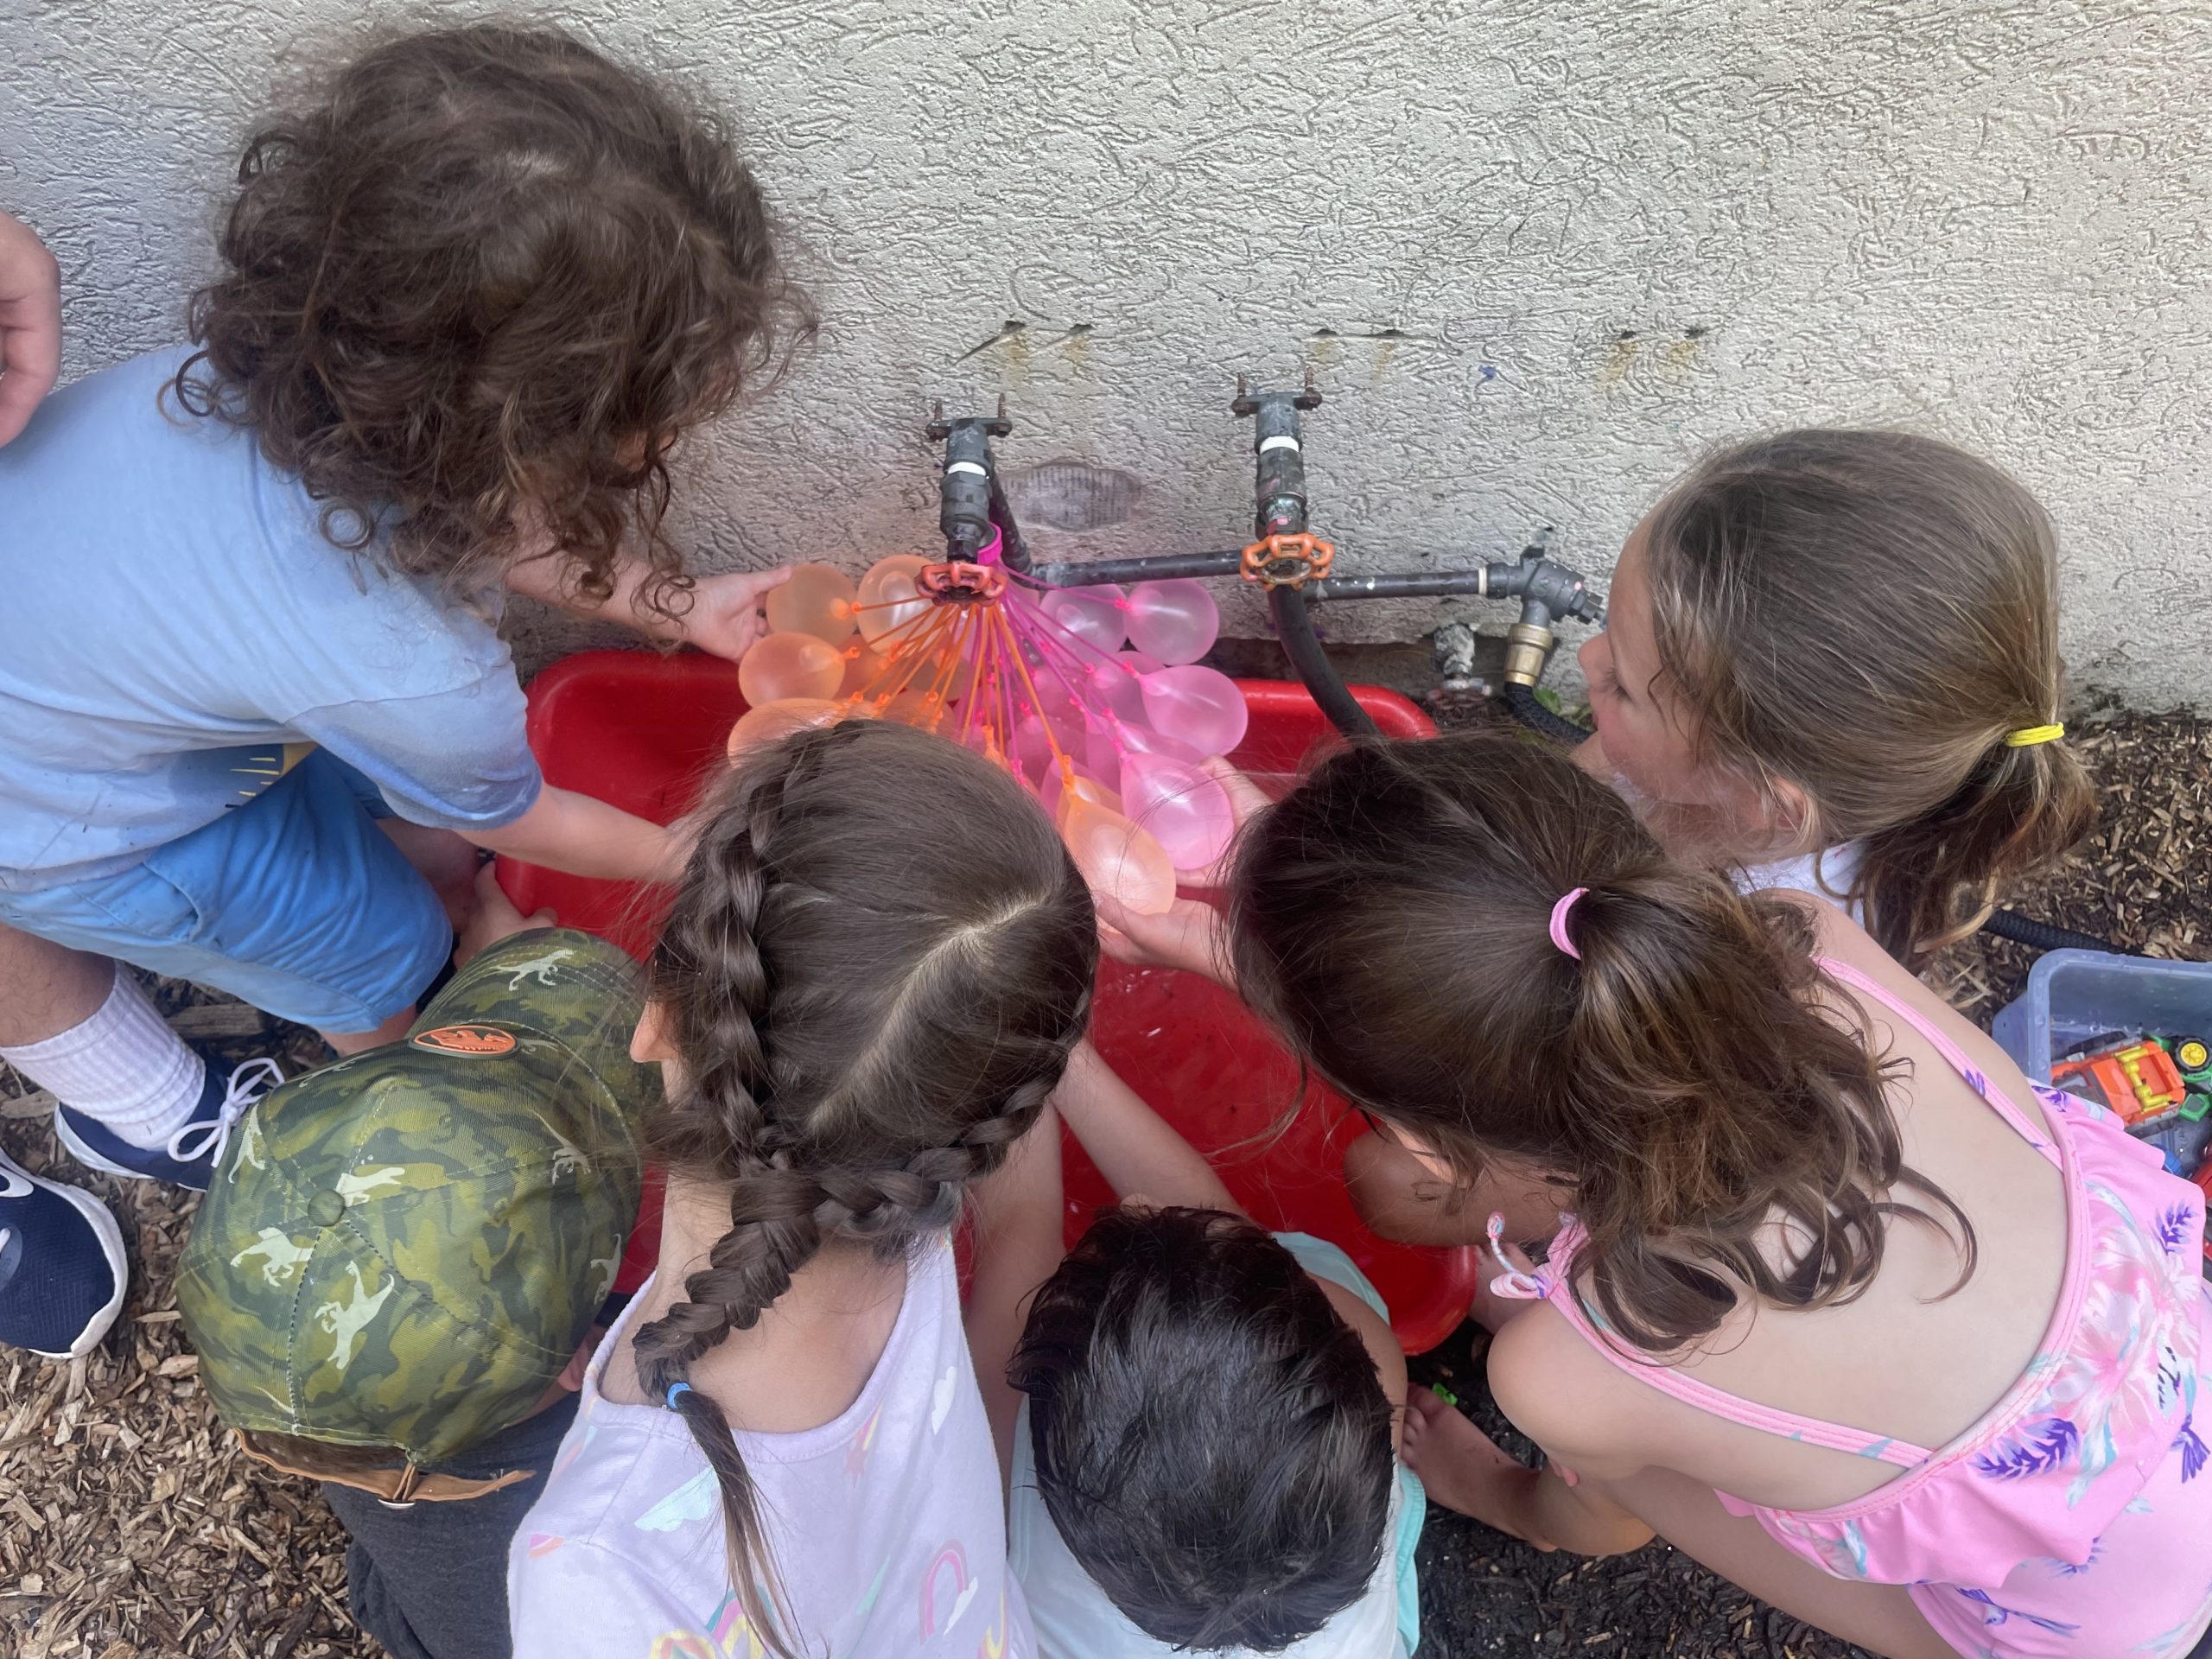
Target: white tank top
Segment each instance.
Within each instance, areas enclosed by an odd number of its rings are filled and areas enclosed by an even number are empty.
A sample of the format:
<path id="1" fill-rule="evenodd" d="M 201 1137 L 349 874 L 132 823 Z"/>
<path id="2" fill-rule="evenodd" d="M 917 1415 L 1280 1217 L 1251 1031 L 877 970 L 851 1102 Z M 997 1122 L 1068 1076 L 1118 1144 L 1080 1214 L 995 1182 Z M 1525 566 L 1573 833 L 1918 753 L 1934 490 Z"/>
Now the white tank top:
<path id="1" fill-rule="evenodd" d="M 1859 900 L 1847 895 L 1864 855 L 1861 844 L 1853 841 L 1815 853 L 1738 868 L 1732 874 L 1736 887 L 1745 894 L 1778 887 L 1802 891 L 1845 910 L 1856 921 L 1864 921 Z"/>
<path id="2" fill-rule="evenodd" d="M 737 1433 L 802 1650 L 855 1659 L 1026 1659 L 1036 1653 L 1019 1590 L 1007 1569 L 997 1462 L 961 1324 L 957 1276 L 949 1238 L 942 1235 L 915 1249 L 894 1329 L 869 1379 L 849 1409 L 820 1427 L 790 1433 Z M 599 1387 L 607 1363 L 624 1350 L 649 1284 L 599 1346 L 550 1480 L 511 1545 L 508 1586 L 515 1653 L 534 1659 L 717 1659 L 762 1651 L 729 1586 L 717 1482 L 682 1419 L 661 1408 L 608 1401 Z"/>

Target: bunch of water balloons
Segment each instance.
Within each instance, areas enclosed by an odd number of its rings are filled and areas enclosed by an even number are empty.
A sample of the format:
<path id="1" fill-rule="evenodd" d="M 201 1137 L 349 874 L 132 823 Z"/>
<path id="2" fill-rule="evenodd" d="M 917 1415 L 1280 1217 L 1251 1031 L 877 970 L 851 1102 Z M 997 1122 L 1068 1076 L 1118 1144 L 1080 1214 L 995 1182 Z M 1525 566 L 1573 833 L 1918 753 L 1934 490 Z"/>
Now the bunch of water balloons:
<path id="1" fill-rule="evenodd" d="M 1141 913 L 1159 913 L 1173 901 L 1178 879 L 1202 874 L 1225 853 L 1236 825 L 1230 796 L 1203 762 L 1234 749 L 1245 735 L 1248 707 L 1230 678 L 1198 663 L 1218 634 L 1218 609 L 1203 584 L 1184 579 L 1141 582 L 1130 588 L 1047 586 L 1005 570 L 995 540 L 973 564 L 936 563 L 905 554 L 880 559 L 856 585 L 828 564 L 804 563 L 766 599 L 770 632 L 743 658 L 739 683 L 750 708 L 729 734 L 730 756 L 802 728 L 854 718 L 887 718 L 947 735 L 1002 766 L 1039 797 L 1089 882 Z"/>

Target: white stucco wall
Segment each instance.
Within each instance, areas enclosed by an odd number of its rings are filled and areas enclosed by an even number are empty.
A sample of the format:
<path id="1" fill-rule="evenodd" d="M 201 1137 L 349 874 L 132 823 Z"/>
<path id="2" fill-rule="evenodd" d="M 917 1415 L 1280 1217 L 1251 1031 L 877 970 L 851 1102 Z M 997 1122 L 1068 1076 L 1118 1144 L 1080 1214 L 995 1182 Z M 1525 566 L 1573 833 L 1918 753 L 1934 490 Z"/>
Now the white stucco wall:
<path id="1" fill-rule="evenodd" d="M 2212 699 L 2212 297 L 2206 289 L 2212 145 L 2212 16 L 2196 0 L 1872 0 L 1815 8 L 1760 0 L 1315 0 L 1303 5 L 1234 0 L 613 0 L 557 14 L 607 45 L 693 77 L 733 105 L 831 321 L 818 347 L 773 399 L 712 435 L 690 511 L 690 534 L 721 563 L 927 548 L 934 526 L 932 467 L 916 431 L 933 397 L 961 407 L 1006 392 L 1021 430 L 1001 449 L 1010 467 L 1071 456 L 1143 472 L 1152 483 L 1133 521 L 1048 548 L 1113 552 L 1234 545 L 1249 520 L 1248 439 L 1224 409 L 1235 371 L 1284 382 L 1311 365 L 1331 402 L 1308 428 L 1317 525 L 1370 569 L 1509 554 L 1532 526 L 1555 522 L 1561 556 L 1598 571 L 1665 480 L 1711 440 L 1804 420 L 1906 423 L 1980 448 L 2019 472 L 2052 507 L 2066 538 L 2067 645 L 2076 674 L 2151 707 Z M 67 268 L 72 372 L 174 338 L 246 113 L 264 93 L 278 45 L 366 9 L 334 0 L 0 0 L 0 199 L 50 236 Z M 1334 612 L 1339 637 L 1425 632 L 1442 607 Z"/>

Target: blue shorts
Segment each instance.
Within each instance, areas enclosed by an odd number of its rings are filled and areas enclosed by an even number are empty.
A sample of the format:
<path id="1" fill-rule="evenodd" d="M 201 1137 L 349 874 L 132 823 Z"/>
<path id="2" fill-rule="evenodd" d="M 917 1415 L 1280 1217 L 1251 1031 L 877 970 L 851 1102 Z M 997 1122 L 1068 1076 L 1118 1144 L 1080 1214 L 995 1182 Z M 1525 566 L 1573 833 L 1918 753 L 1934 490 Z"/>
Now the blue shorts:
<path id="1" fill-rule="evenodd" d="M 334 1033 L 368 1033 L 415 1002 L 450 956 L 454 938 L 442 900 L 374 822 L 390 814 L 375 786 L 355 769 L 317 749 L 263 794 L 194 832 L 156 849 L 139 865 L 106 876 L 26 893 L 0 892 L 0 920 L 33 935 L 226 992 L 273 1015 Z"/>

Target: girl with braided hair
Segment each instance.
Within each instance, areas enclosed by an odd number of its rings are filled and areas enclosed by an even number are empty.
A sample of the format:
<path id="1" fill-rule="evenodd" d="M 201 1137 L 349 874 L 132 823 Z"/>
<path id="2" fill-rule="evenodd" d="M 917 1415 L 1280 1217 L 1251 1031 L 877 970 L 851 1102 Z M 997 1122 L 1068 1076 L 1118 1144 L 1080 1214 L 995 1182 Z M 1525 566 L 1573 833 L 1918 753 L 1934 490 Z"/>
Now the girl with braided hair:
<path id="1" fill-rule="evenodd" d="M 1002 772 L 957 745 L 893 723 L 850 722 L 798 734 L 748 760 L 713 798 L 653 958 L 632 1054 L 663 1068 L 668 1103 L 648 1138 L 669 1173 L 658 1267 L 588 1368 L 580 1411 L 544 1494 L 517 1535 L 509 1578 L 517 1652 L 534 1656 L 1027 1656 L 1035 1650 L 1018 1589 L 1008 1579 L 996 1460 L 963 1330 L 949 1231 L 971 1185 L 999 1166 L 1039 1117 L 1085 1026 L 1096 959 L 1095 921 L 1086 887 L 1036 804 Z"/>

